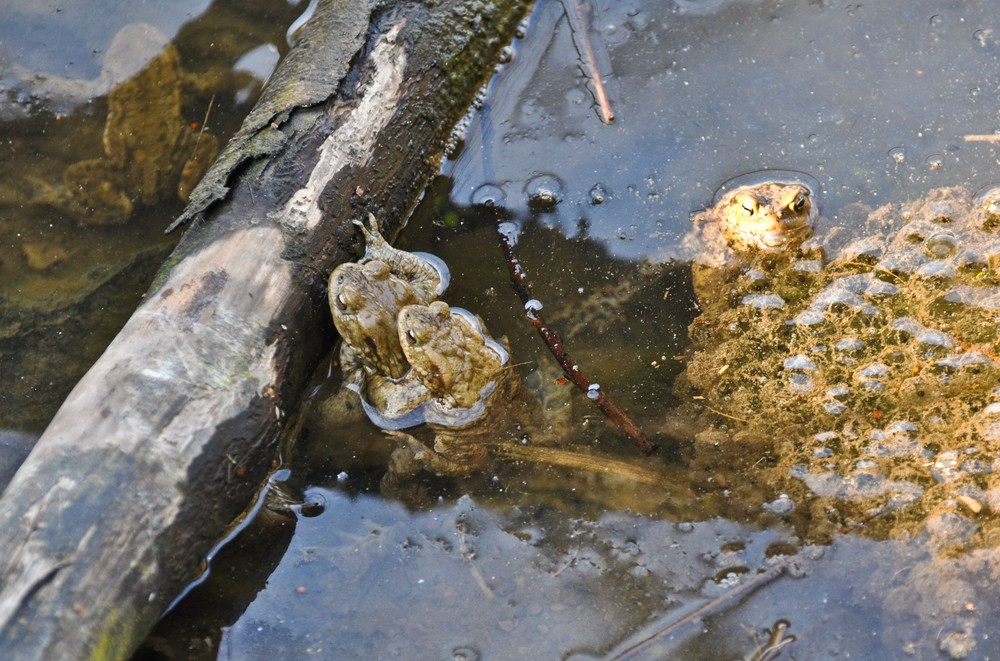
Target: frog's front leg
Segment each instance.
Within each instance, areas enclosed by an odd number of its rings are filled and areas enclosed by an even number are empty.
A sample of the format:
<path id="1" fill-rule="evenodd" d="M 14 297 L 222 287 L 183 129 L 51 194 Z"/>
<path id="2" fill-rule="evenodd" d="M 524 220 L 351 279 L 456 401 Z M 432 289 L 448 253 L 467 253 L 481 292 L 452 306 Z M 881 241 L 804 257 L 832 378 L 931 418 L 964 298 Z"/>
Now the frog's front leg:
<path id="1" fill-rule="evenodd" d="M 416 466 L 440 476 L 464 476 L 468 475 L 480 466 L 471 466 L 470 462 L 453 460 L 428 447 L 413 436 L 404 432 L 389 430 L 385 430 L 387 435 L 404 443 L 404 447 L 411 451 Z"/>

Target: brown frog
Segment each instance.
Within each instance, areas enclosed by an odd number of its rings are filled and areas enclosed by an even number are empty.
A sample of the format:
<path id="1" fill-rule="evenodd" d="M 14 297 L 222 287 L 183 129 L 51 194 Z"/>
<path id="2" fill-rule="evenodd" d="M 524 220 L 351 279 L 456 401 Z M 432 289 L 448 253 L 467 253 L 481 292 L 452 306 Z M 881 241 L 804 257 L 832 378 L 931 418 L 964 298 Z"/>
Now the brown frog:
<path id="1" fill-rule="evenodd" d="M 340 357 L 346 384 L 360 394 L 367 413 L 380 426 L 390 428 L 421 423 L 419 408 L 431 398 L 426 387 L 410 373 L 410 367 L 399 341 L 397 318 L 403 306 L 430 303 L 448 286 L 447 268 L 432 256 L 403 251 L 390 246 L 379 232 L 377 220 L 369 214 L 369 225 L 356 222 L 366 238 L 366 253 L 358 263 L 346 263 L 336 267 L 329 280 L 328 297 L 333 320 L 342 340 Z"/>
<path id="2" fill-rule="evenodd" d="M 715 205 L 697 216 L 693 230 L 684 238 L 684 250 L 692 259 L 693 284 L 699 305 L 704 312 L 716 304 L 724 305 L 727 292 L 731 291 L 731 280 L 750 260 L 766 264 L 779 263 L 796 254 L 797 250 L 812 234 L 817 215 L 809 188 L 799 183 L 768 182 L 753 186 L 741 186 L 725 193 Z"/>
<path id="3" fill-rule="evenodd" d="M 467 475 L 487 464 L 489 447 L 504 443 L 521 443 L 530 436 L 533 443 L 551 439 L 552 430 L 541 424 L 542 414 L 538 401 L 523 389 L 518 371 L 511 366 L 506 346 L 488 337 L 479 318 L 465 311 L 437 300 L 429 305 L 413 305 L 402 308 L 398 318 L 399 340 L 413 371 L 434 397 L 424 414 L 433 434 L 433 450 L 410 434 L 395 431 L 389 434 L 405 443 L 404 451 L 395 453 L 391 470 L 396 473 L 411 473 L 423 468 L 440 475 Z"/>
<path id="4" fill-rule="evenodd" d="M 168 43 L 141 71 L 113 88 L 108 95 L 108 114 L 103 136 L 103 155 L 98 158 L 81 161 L 67 167 L 63 176 L 63 186 L 48 188 L 36 201 L 56 208 L 71 215 L 86 225 L 115 224 L 128 221 L 136 206 L 151 206 L 176 196 L 184 201 L 210 165 L 218 150 L 217 140 L 211 135 L 193 128 L 182 116 L 182 84 L 184 79 L 177 49 Z"/>

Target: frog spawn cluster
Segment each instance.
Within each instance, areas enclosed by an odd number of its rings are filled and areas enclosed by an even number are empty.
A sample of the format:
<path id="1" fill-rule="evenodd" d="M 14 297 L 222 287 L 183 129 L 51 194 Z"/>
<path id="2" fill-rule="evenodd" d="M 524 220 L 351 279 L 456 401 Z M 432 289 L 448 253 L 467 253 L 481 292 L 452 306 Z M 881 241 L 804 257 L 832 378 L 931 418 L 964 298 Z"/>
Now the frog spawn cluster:
<path id="1" fill-rule="evenodd" d="M 751 255 L 710 278 L 714 286 L 725 282 L 725 304 L 707 308 L 692 326 L 693 345 L 681 393 L 705 399 L 704 416 L 738 440 L 742 452 L 776 444 L 775 483 L 798 483 L 842 513 L 886 534 L 945 518 L 947 542 L 966 542 L 989 512 L 1000 512 L 1000 301 L 1000 249 L 994 212 L 962 188 L 936 189 L 918 203 L 899 206 L 887 205 L 870 213 L 853 212 L 854 222 L 816 236 L 779 258 L 759 259 Z"/>

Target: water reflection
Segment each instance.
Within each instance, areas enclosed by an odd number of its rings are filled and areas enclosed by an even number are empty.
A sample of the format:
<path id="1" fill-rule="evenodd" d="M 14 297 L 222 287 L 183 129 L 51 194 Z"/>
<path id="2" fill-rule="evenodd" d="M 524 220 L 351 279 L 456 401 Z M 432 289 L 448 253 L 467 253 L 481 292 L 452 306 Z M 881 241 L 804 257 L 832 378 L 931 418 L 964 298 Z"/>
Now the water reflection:
<path id="1" fill-rule="evenodd" d="M 101 7 L 92 3 L 84 11 L 43 9 L 15 2 L 0 29 L 3 62 L 0 113 L 7 152 L 0 162 L 0 360 L 5 377 L 0 393 L 0 422 L 4 427 L 39 432 L 83 371 L 98 356 L 135 305 L 177 238 L 161 233 L 183 205 L 183 199 L 211 157 L 216 137 L 234 132 L 285 45 L 282 26 L 291 23 L 297 10 L 285 3 L 177 2 L 169 5 Z"/>

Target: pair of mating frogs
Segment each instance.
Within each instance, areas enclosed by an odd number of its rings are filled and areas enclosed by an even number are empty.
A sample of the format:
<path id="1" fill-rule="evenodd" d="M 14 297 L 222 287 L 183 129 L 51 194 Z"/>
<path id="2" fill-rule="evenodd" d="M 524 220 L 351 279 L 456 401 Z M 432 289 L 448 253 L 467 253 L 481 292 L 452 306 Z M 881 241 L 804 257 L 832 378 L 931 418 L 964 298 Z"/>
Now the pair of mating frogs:
<path id="1" fill-rule="evenodd" d="M 961 546 L 991 533 L 989 512 L 1000 512 L 1000 235 L 1000 209 L 996 191 L 975 195 L 960 187 L 934 189 L 918 201 L 869 209 L 856 204 L 844 208 L 833 221 L 818 221 L 807 186 L 772 182 L 731 191 L 703 215 L 689 241 L 696 247 L 692 279 L 702 314 L 693 322 L 686 371 L 674 388 L 687 403 L 682 414 L 697 421 L 696 448 L 703 452 L 701 471 L 718 476 L 722 466 L 755 466 L 742 475 L 719 479 L 738 501 L 748 473 L 757 475 L 758 484 L 800 494 L 814 509 L 796 513 L 804 519 L 861 524 L 878 536 L 926 528 L 946 546 Z"/>
<path id="2" fill-rule="evenodd" d="M 64 169 L 62 186 L 43 185 L 44 190 L 33 202 L 53 207 L 87 225 L 121 224 L 131 217 L 136 206 L 149 206 L 177 197 L 186 202 L 191 191 L 207 170 L 218 151 L 217 139 L 192 127 L 182 114 L 182 89 L 199 86 L 197 81 L 182 71 L 178 50 L 151 26 L 136 24 L 124 27 L 116 36 L 107 52 L 102 77 L 115 76 L 107 72 L 131 65 L 137 55 L 148 55 L 151 48 L 161 47 L 140 71 L 115 85 L 107 94 L 108 114 L 103 133 L 103 155 L 74 163 Z"/>
<path id="3" fill-rule="evenodd" d="M 389 471 L 397 478 L 425 469 L 440 475 L 466 475 L 485 465 L 488 446 L 523 435 L 537 420 L 537 402 L 523 392 L 518 371 L 511 366 L 506 343 L 491 340 L 480 318 L 437 299 L 448 286 L 447 268 L 432 256 L 395 249 L 380 235 L 375 217 L 369 215 L 369 225 L 357 223 L 366 238 L 366 253 L 358 263 L 345 263 L 336 268 L 329 279 L 329 301 L 334 323 L 342 339 L 341 361 L 347 387 L 357 393 L 370 419 L 404 444 L 393 455 Z M 401 430 L 425 423 L 433 432 L 433 448 Z"/>

